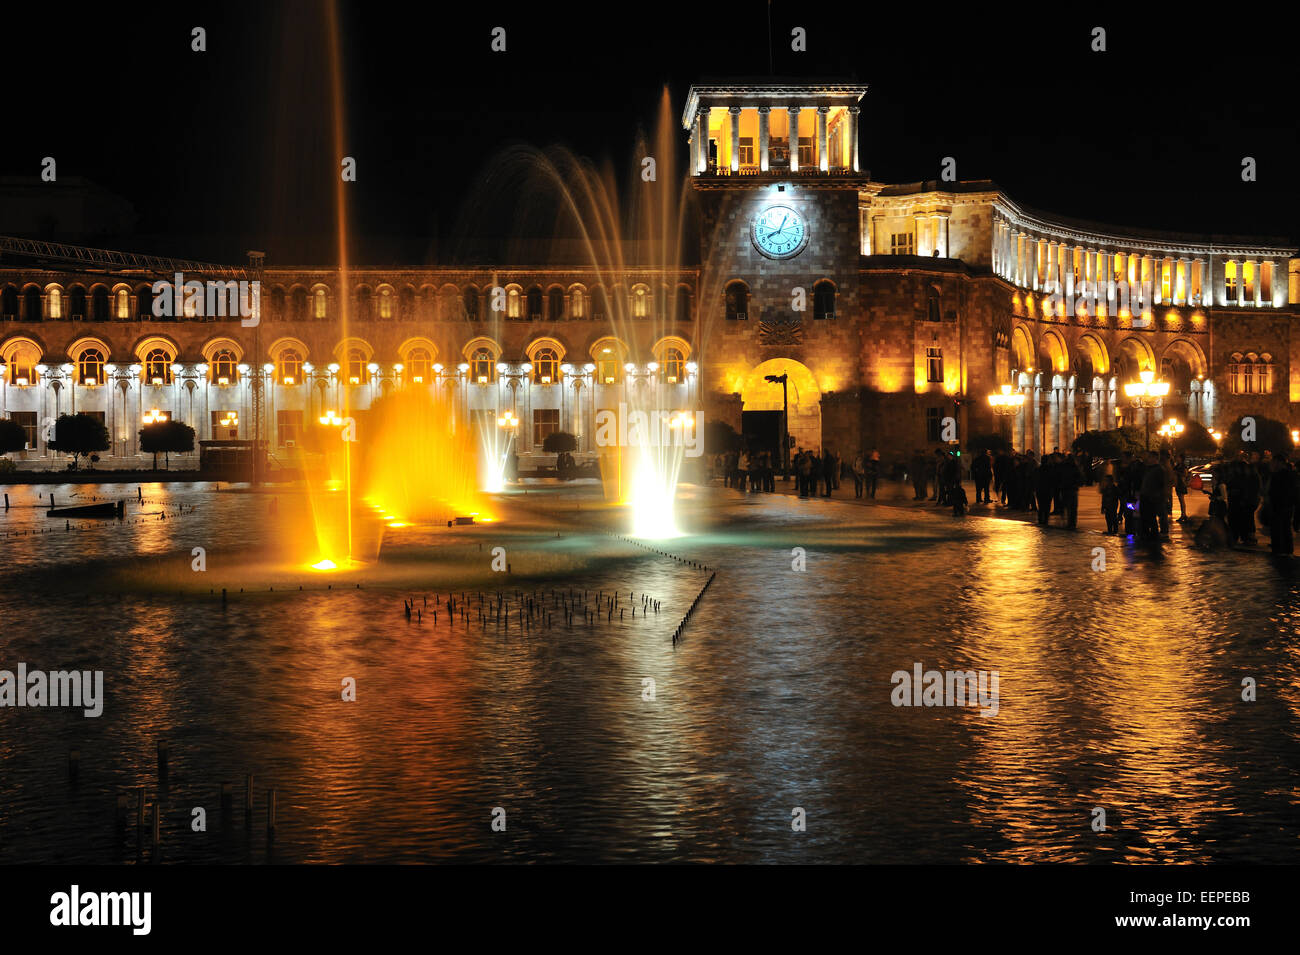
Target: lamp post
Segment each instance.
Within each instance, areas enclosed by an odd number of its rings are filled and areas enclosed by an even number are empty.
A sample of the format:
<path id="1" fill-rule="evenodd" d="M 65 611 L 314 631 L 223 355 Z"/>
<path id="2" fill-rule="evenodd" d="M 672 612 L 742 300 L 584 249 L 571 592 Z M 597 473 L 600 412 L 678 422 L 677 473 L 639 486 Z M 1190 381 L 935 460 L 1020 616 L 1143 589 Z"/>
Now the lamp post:
<path id="1" fill-rule="evenodd" d="M 783 481 L 789 481 L 788 452 L 789 445 L 788 424 L 788 374 L 783 373 L 779 375 L 766 375 L 765 380 L 771 383 L 781 385 L 783 398 L 782 417 L 782 433 L 781 464 Z"/>
<path id="2" fill-rule="evenodd" d="M 1168 382 L 1154 380 L 1154 371 L 1145 370 L 1140 373 L 1140 381 L 1127 383 L 1124 387 L 1125 394 L 1130 400 L 1135 408 L 1144 410 L 1146 450 L 1149 450 L 1150 428 L 1150 413 L 1169 392 L 1170 386 Z"/>
<path id="3" fill-rule="evenodd" d="M 1175 418 L 1171 418 L 1163 422 L 1158 431 L 1159 435 L 1171 441 L 1183 433 L 1185 429 L 1185 425 L 1180 422 Z"/>
<path id="4" fill-rule="evenodd" d="M 1011 384 L 1002 384 L 1000 392 L 988 394 L 988 402 L 1003 426 L 1012 418 L 1020 413 L 1024 405 L 1025 395 L 1020 392 L 1014 392 Z"/>

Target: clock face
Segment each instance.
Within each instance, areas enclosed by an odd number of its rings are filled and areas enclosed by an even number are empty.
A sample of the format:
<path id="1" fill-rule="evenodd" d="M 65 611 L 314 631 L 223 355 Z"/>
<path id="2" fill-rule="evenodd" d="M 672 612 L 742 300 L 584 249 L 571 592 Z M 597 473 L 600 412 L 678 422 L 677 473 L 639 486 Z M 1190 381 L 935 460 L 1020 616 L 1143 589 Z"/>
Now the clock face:
<path id="1" fill-rule="evenodd" d="M 802 215 L 789 206 L 781 205 L 772 205 L 759 212 L 754 220 L 752 228 L 752 239 L 755 246 L 765 256 L 776 259 L 792 258 L 802 251 L 808 240 L 807 224 Z"/>

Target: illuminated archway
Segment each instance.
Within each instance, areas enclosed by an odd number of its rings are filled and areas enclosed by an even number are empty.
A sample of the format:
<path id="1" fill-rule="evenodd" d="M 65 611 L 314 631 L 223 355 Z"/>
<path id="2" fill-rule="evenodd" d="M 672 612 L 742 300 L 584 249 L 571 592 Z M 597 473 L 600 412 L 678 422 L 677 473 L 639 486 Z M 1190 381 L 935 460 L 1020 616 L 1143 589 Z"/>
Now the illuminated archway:
<path id="1" fill-rule="evenodd" d="M 750 371 L 746 377 L 742 389 L 742 411 L 782 411 L 782 385 L 766 381 L 766 376 L 787 374 L 788 432 L 793 439 L 793 448 L 818 449 L 822 448 L 821 393 L 811 369 L 797 361 L 785 357 L 764 361 Z"/>

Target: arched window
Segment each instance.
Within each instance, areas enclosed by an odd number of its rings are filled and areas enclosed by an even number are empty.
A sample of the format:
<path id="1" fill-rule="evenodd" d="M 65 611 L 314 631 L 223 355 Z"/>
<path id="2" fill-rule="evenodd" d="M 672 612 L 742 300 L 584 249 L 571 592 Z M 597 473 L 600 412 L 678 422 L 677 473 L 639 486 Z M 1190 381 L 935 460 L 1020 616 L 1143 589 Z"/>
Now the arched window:
<path id="1" fill-rule="evenodd" d="M 513 287 L 507 290 L 507 317 L 510 319 L 519 319 L 521 316 L 522 303 L 519 289 Z"/>
<path id="2" fill-rule="evenodd" d="M 34 385 L 37 380 L 36 366 L 40 360 L 40 352 L 32 346 L 24 343 L 19 345 L 9 354 L 7 362 L 7 372 L 9 384 L 22 388 Z"/>
<path id="3" fill-rule="evenodd" d="M 661 380 L 667 384 L 676 384 L 684 381 L 685 359 L 681 350 L 671 346 L 663 350 L 660 366 Z"/>
<path id="4" fill-rule="evenodd" d="M 229 349 L 221 349 L 213 355 L 210 362 L 210 378 L 211 382 L 220 386 L 225 386 L 237 382 L 238 378 L 237 359 L 233 351 Z"/>
<path id="5" fill-rule="evenodd" d="M 146 354 L 143 372 L 144 381 L 156 385 L 171 385 L 173 380 L 171 366 L 173 359 L 172 355 L 162 348 L 154 348 Z"/>
<path id="6" fill-rule="evenodd" d="M 308 319 L 308 295 L 306 290 L 302 288 L 295 288 L 290 292 L 289 303 L 289 318 L 294 321 L 301 321 Z"/>
<path id="7" fill-rule="evenodd" d="M 353 385 L 360 385 L 368 383 L 369 377 L 366 355 L 362 349 L 355 347 L 348 350 L 346 371 L 348 382 Z"/>
<path id="8" fill-rule="evenodd" d="M 39 289 L 33 286 L 23 290 L 23 318 L 27 321 L 38 321 L 42 320 L 41 303 L 41 297 Z"/>
<path id="9" fill-rule="evenodd" d="M 481 347 L 473 353 L 470 364 L 471 381 L 481 384 L 488 384 L 496 381 L 496 359 L 490 350 L 485 347 Z"/>
<path id="10" fill-rule="evenodd" d="M 692 316 L 691 311 L 691 292 L 689 288 L 681 285 L 677 290 L 676 295 L 676 313 L 675 318 L 679 321 L 690 321 Z"/>
<path id="11" fill-rule="evenodd" d="M 292 386 L 302 381 L 302 370 L 303 360 L 302 356 L 296 349 L 283 349 L 279 354 L 277 361 L 276 377 L 282 384 Z"/>
<path id="12" fill-rule="evenodd" d="M 77 379 L 81 384 L 94 386 L 104 382 L 104 355 L 98 348 L 87 348 L 78 354 L 77 365 Z"/>
<path id="13" fill-rule="evenodd" d="M 62 291 L 57 287 L 51 287 L 46 294 L 47 312 L 49 319 L 59 319 L 63 317 L 62 300 Z"/>
<path id="14" fill-rule="evenodd" d="M 530 321 L 540 321 L 544 318 L 543 311 L 543 296 L 540 288 L 533 287 L 528 290 L 527 295 L 527 316 Z"/>
<path id="15" fill-rule="evenodd" d="M 727 284 L 725 292 L 726 320 L 746 320 L 748 316 L 748 290 L 744 283 L 738 280 Z"/>
<path id="16" fill-rule="evenodd" d="M 597 383 L 607 385 L 617 384 L 621 379 L 622 370 L 618 356 L 612 347 L 607 346 L 602 348 L 597 357 Z"/>
<path id="17" fill-rule="evenodd" d="M 551 288 L 548 293 L 548 316 L 551 321 L 558 321 L 563 319 L 564 315 L 564 294 L 562 289 L 558 288 Z"/>
<path id="18" fill-rule="evenodd" d="M 559 356 L 553 348 L 545 347 L 537 350 L 532 358 L 533 372 L 533 382 L 540 384 L 548 385 L 558 380 L 558 374 Z"/>
<path id="19" fill-rule="evenodd" d="M 597 321 L 604 320 L 607 316 L 608 311 L 607 304 L 607 299 L 603 287 L 597 286 L 592 289 L 590 294 L 591 302 L 591 318 Z"/>
<path id="20" fill-rule="evenodd" d="M 814 284 L 814 318 L 818 320 L 835 318 L 836 292 L 834 284 L 828 280 L 823 279 Z"/>
<path id="21" fill-rule="evenodd" d="M 373 319 L 373 295 L 371 289 L 367 286 L 362 285 L 357 288 L 356 293 L 356 297 L 357 317 L 361 320 L 365 321 Z"/>
<path id="22" fill-rule="evenodd" d="M 269 300 L 271 317 L 276 320 L 284 320 L 290 317 L 287 312 L 287 296 L 285 291 L 281 286 L 276 286 L 271 289 Z"/>
<path id="23" fill-rule="evenodd" d="M 411 321 L 417 319 L 416 303 L 417 299 L 415 290 L 409 286 L 405 286 L 399 294 L 398 303 L 398 318 L 403 321 Z"/>
<path id="24" fill-rule="evenodd" d="M 479 319 L 479 292 L 477 288 L 473 286 L 469 286 L 464 290 L 463 299 L 465 312 L 465 316 L 468 320 L 475 321 Z"/>
<path id="25" fill-rule="evenodd" d="M 634 285 L 632 290 L 631 303 L 632 317 L 641 319 L 647 318 L 649 314 L 650 299 L 649 288 L 643 284 Z"/>
<path id="26" fill-rule="evenodd" d="M 313 318 L 316 320 L 326 320 L 328 316 L 328 304 L 327 293 L 324 288 L 317 288 L 313 294 Z"/>
<path id="27" fill-rule="evenodd" d="M 1271 394 L 1273 390 L 1273 360 L 1270 354 L 1264 353 L 1260 358 L 1256 368 L 1256 378 L 1257 394 Z"/>
<path id="28" fill-rule="evenodd" d="M 935 289 L 931 288 L 927 294 L 927 308 L 926 321 L 937 323 L 942 319 L 940 293 Z"/>
<path id="29" fill-rule="evenodd" d="M 429 351 L 422 347 L 415 347 L 408 352 L 404 370 L 410 381 L 415 384 L 423 384 L 432 381 L 432 358 Z"/>
<path id="30" fill-rule="evenodd" d="M 378 294 L 379 301 L 378 316 L 381 320 L 392 320 L 394 317 L 394 297 L 390 288 L 386 287 L 381 287 Z"/>
<path id="31" fill-rule="evenodd" d="M 102 322 L 110 319 L 110 302 L 108 289 L 101 287 L 92 289 L 91 298 L 91 321 Z"/>
<path id="32" fill-rule="evenodd" d="M 581 319 L 585 317 L 586 311 L 586 305 L 584 293 L 581 288 L 574 288 L 570 294 L 570 317 L 574 319 Z"/>

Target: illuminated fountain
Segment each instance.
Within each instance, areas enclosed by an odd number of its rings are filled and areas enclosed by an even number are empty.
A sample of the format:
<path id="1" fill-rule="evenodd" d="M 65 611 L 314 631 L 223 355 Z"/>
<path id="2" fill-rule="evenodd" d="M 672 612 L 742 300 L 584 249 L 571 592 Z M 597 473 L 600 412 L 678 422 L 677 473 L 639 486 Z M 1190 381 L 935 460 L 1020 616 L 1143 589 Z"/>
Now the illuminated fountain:
<path id="1" fill-rule="evenodd" d="M 610 169 L 599 170 L 562 147 L 544 151 L 522 146 L 505 151 L 493 166 L 479 190 L 485 204 L 510 196 L 513 220 L 520 235 L 545 234 L 547 227 L 559 231 L 556 221 L 574 226 L 584 262 L 594 271 L 593 282 L 603 290 L 616 290 L 643 273 L 657 288 L 683 269 L 686 208 L 692 190 L 677 168 L 676 130 L 668 90 L 661 97 L 653 143 L 638 141 L 634 174 L 625 193 L 631 200 L 621 204 Z M 699 416 L 689 408 L 665 406 L 668 385 L 678 388 L 676 379 L 662 381 L 655 361 L 641 366 L 608 348 L 592 362 L 562 365 L 565 375 L 587 382 L 586 394 L 623 382 L 618 408 L 605 406 L 593 413 L 595 446 L 607 501 L 630 506 L 632 534 L 660 538 L 680 535 L 676 520 L 677 484 L 687 439 L 695 437 Z M 628 295 L 607 295 L 605 304 L 614 340 L 629 344 L 643 337 L 636 330 L 652 329 L 654 341 L 668 334 L 675 297 L 664 303 L 652 293 L 635 302 Z M 504 471 L 513 442 L 514 427 L 507 422 L 491 435 L 485 427 L 481 438 L 485 461 L 491 462 L 483 487 L 494 490 L 504 486 Z M 472 221 L 490 221 L 480 202 Z"/>

